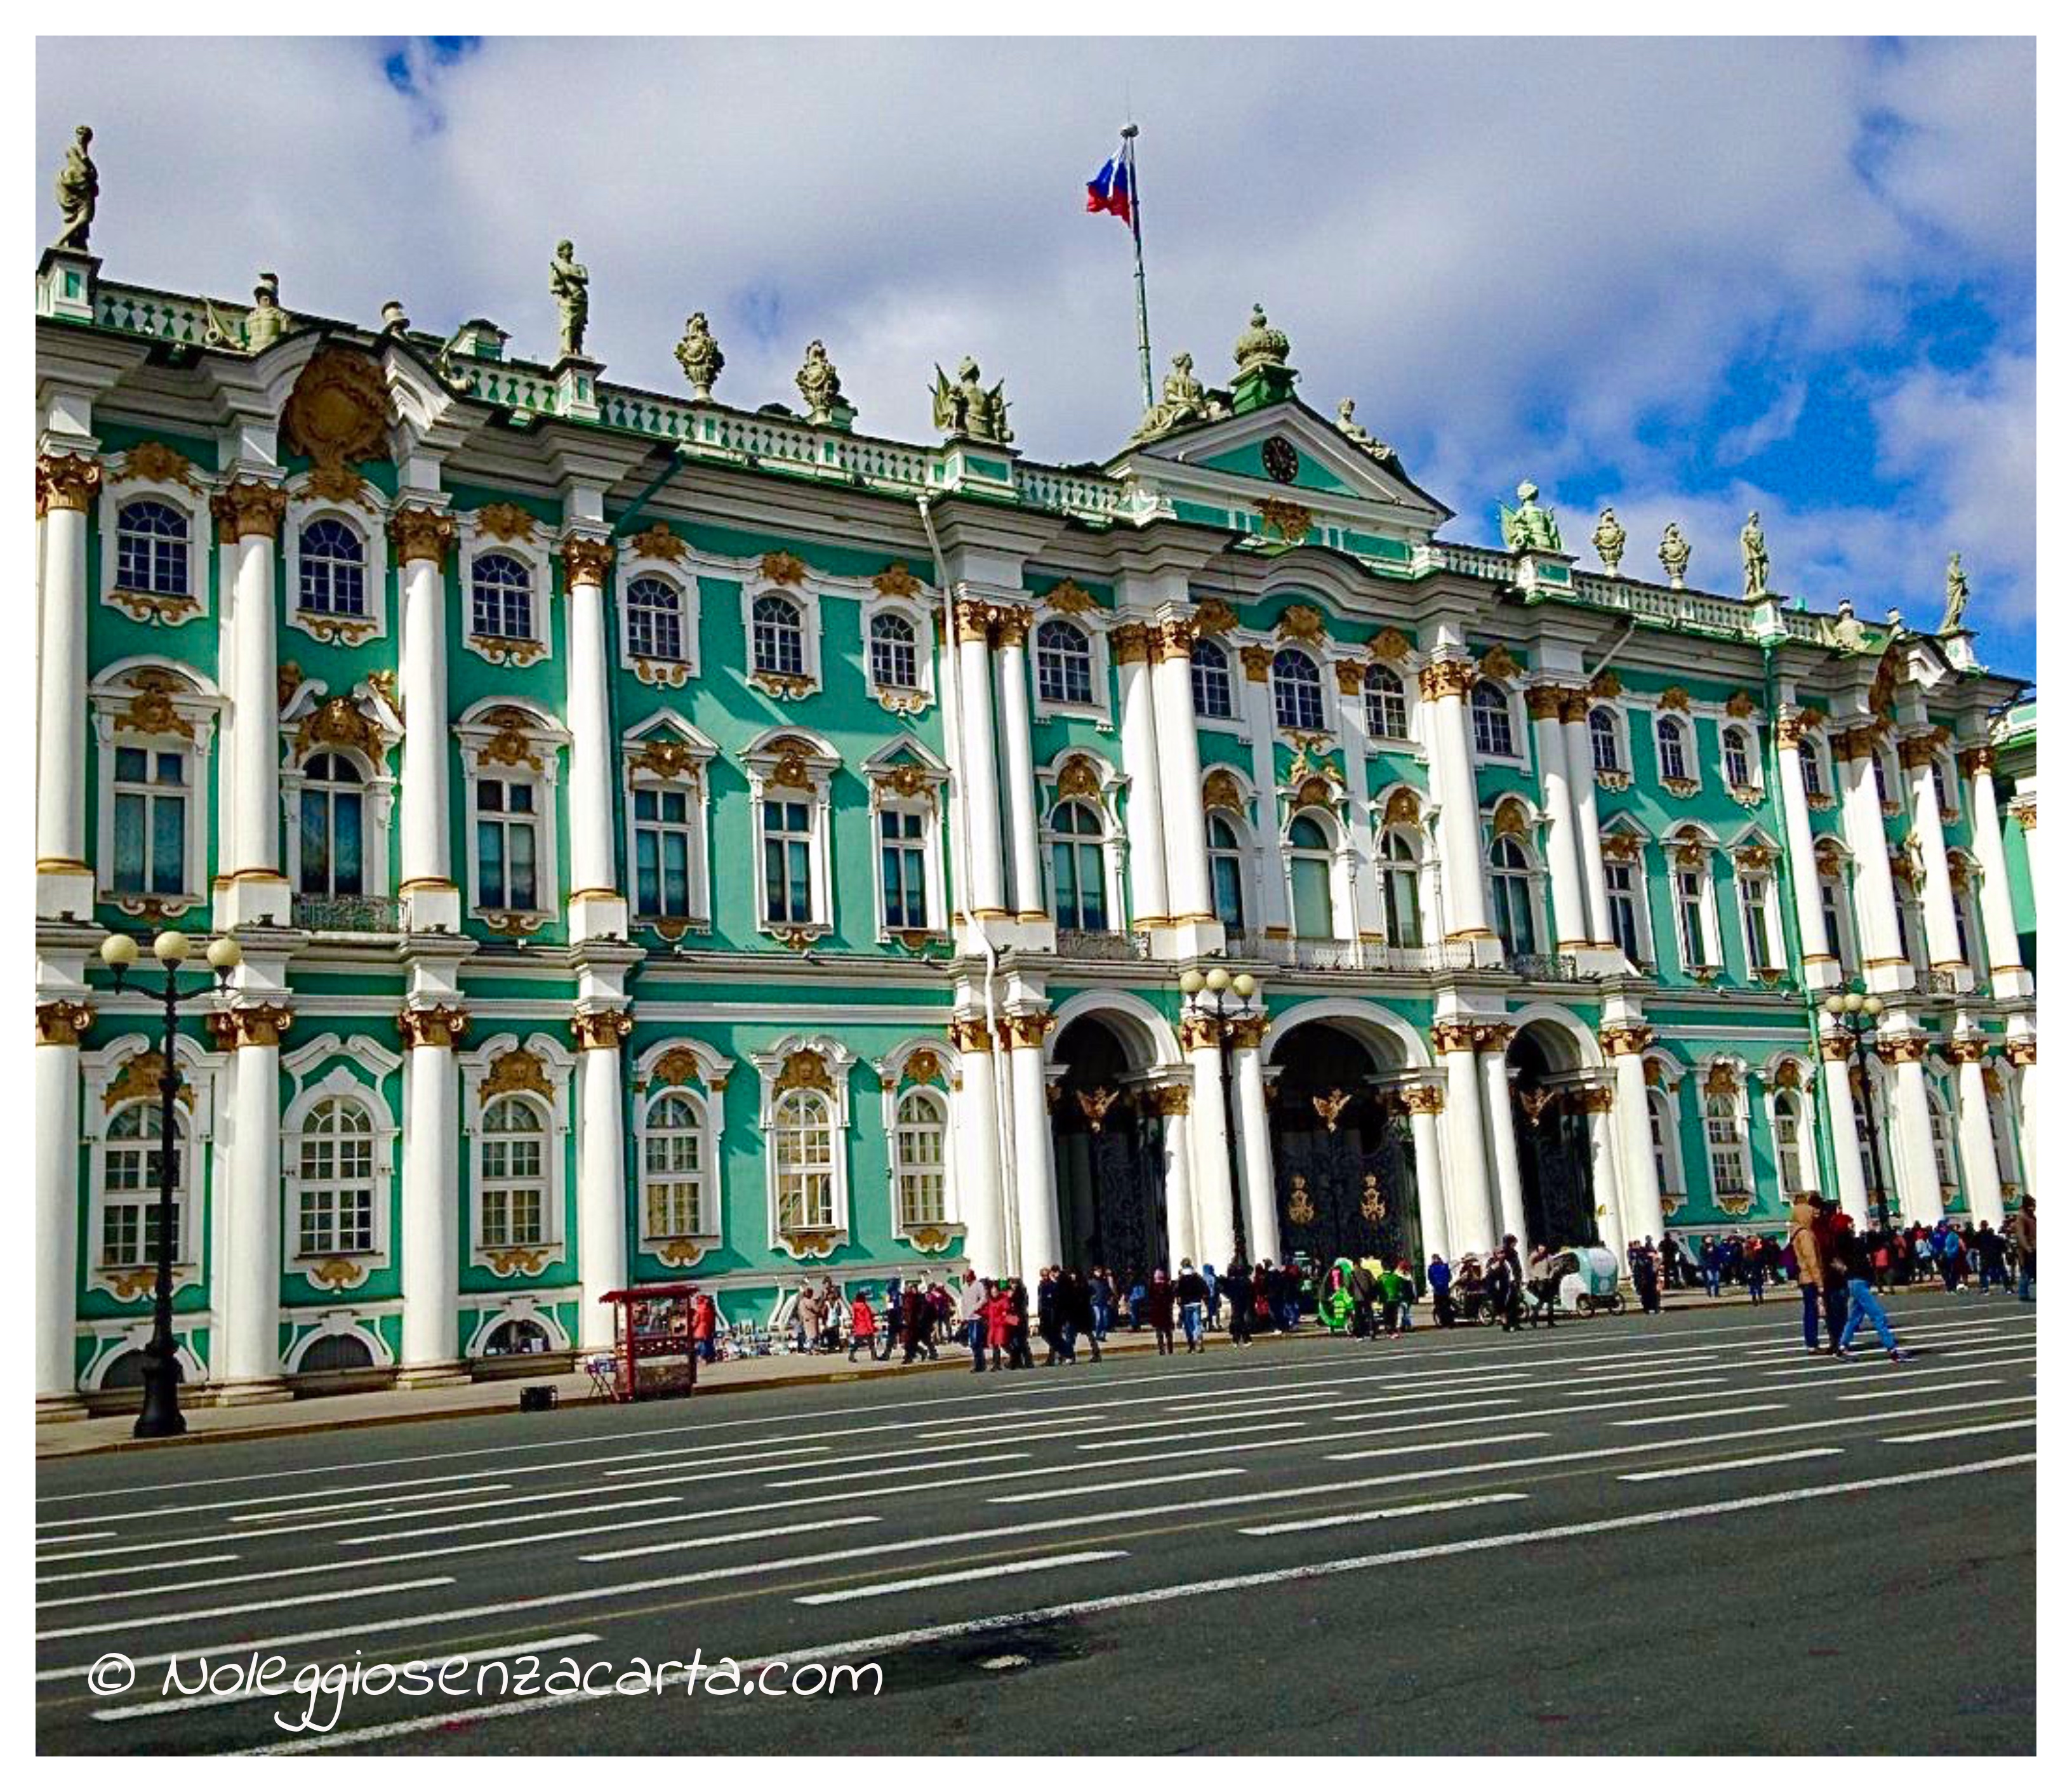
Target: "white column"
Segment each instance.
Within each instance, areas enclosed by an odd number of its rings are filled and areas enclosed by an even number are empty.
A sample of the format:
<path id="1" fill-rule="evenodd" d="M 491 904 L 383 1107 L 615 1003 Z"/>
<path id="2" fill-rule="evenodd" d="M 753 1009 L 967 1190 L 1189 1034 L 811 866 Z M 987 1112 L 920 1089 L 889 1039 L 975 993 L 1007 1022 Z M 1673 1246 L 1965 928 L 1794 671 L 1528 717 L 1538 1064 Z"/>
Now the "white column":
<path id="1" fill-rule="evenodd" d="M 1252 1261 L 1280 1260 L 1281 1254 L 1268 1117 L 1264 1093 L 1261 1046 L 1267 1023 L 1262 1019 L 1247 1017 L 1233 1021 L 1233 1058 L 1248 1247 Z"/>
<path id="2" fill-rule="evenodd" d="M 1056 1196 L 1042 1042 L 1053 1021 L 1048 1014 L 1012 1017 L 1005 1023 L 1010 1046 L 1009 1058 L 1015 1133 L 1014 1162 L 1017 1207 L 1020 1229 L 1020 1261 L 1015 1270 L 1032 1289 L 1042 1268 L 1057 1263 L 1061 1253 L 1061 1228 Z"/>
<path id="3" fill-rule="evenodd" d="M 1420 691 L 1431 719 L 1430 744 L 1434 792 L 1440 804 L 1441 864 L 1447 940 L 1492 941 L 1482 871 L 1482 829 L 1471 757 L 1466 695 L 1476 677 L 1476 668 L 1466 660 L 1447 660 L 1428 664 L 1420 676 Z"/>
<path id="4" fill-rule="evenodd" d="M 614 746 L 610 735 L 603 581 L 614 553 L 610 542 L 578 536 L 565 543 L 562 551 L 567 592 L 569 657 L 567 715 L 571 739 L 569 797 L 571 935 L 577 939 L 625 935 L 627 919 L 627 897 L 619 889 L 614 834 Z M 586 1334 L 591 1326 L 586 1303 L 583 1324 Z"/>
<path id="5" fill-rule="evenodd" d="M 1970 1215 L 1975 1223 L 1997 1228 L 2006 1217 L 1989 1101 L 1984 1079 L 1984 1041 L 1976 1038 L 1951 1042 L 1954 1054 L 1958 1056 L 1958 1141 Z"/>
<path id="6" fill-rule="evenodd" d="M 406 1011 L 403 1022 L 405 1046 L 401 1280 L 404 1301 L 401 1368 L 404 1381 L 451 1379 L 458 1366 L 458 1286 L 459 1276 L 458 1091 L 454 1043 L 467 1025 L 467 1016 L 455 1008 L 430 1008 Z"/>
<path id="7" fill-rule="evenodd" d="M 1264 644 L 1252 644 L 1240 650 L 1244 673 L 1244 700 L 1247 738 L 1252 750 L 1252 784 L 1258 798 L 1255 836 L 1258 875 L 1253 880 L 1253 893 L 1258 896 L 1260 931 L 1272 937 L 1288 937 L 1292 933 L 1281 837 L 1274 749 L 1277 736 L 1272 703 L 1269 670 L 1273 649 Z"/>
<path id="8" fill-rule="evenodd" d="M 79 1034 L 92 1020 L 92 1010 L 77 1003 L 38 1004 L 34 1088 L 35 1305 L 36 1395 L 39 1409 L 76 1404 L 75 1331 L 76 1317 L 80 1117 Z"/>
<path id="9" fill-rule="evenodd" d="M 228 689 L 236 727 L 231 838 L 218 861 L 228 864 L 229 882 L 218 897 L 218 921 L 233 925 L 249 921 L 287 922 L 289 889 L 281 871 L 278 669 L 274 573 L 278 536 L 286 503 L 279 487 L 241 479 L 211 503 L 234 569 L 230 605 L 234 647 Z"/>
<path id="10" fill-rule="evenodd" d="M 1957 974 L 1959 990 L 1968 988 L 1971 972 L 1959 946 L 1946 842 L 1933 771 L 1934 740 L 1915 737 L 1901 743 L 1901 759 L 1910 787 L 1915 836 L 1918 843 L 1923 871 L 1922 903 L 1930 964 L 1934 969 Z"/>
<path id="11" fill-rule="evenodd" d="M 2033 1196 L 2040 1188 L 2038 1151 L 2040 1140 L 2038 1110 L 2040 1086 L 2037 1079 L 2035 1042 L 2033 1034 L 2021 1048 L 2022 1055 L 2016 1057 L 2015 1042 L 2010 1040 L 2008 1052 L 2011 1062 L 2020 1064 L 2019 1112 L 2019 1143 L 2025 1191 Z"/>
<path id="12" fill-rule="evenodd" d="M 1600 1037 L 1612 1060 L 1614 1080 L 1614 1117 L 1622 1156 L 1619 1193 L 1623 1206 L 1624 1231 L 1628 1240 L 1659 1239 L 1665 1235 L 1662 1192 L 1653 1148 L 1644 1053 L 1653 1036 L 1650 1028 L 1630 1024 L 1614 1024 L 1604 1028 Z"/>
<path id="13" fill-rule="evenodd" d="M 1960 764 L 1971 784 L 1971 849 L 1981 865 L 1980 907 L 1993 995 L 2001 999 L 2020 999 L 2033 992 L 2033 979 L 2022 961 L 2012 900 L 2000 812 L 1993 779 L 1994 750 L 1989 746 L 1974 746 L 1961 754 Z"/>
<path id="14" fill-rule="evenodd" d="M 1617 1092 L 1611 1087 L 1591 1087 L 1582 1091 L 1589 1136 L 1593 1188 L 1602 1243 L 1616 1255 L 1622 1276 L 1626 1273 L 1627 1243 L 1619 1148 L 1614 1116 Z"/>
<path id="15" fill-rule="evenodd" d="M 219 1017 L 219 1030 L 234 1047 L 231 1058 L 232 1141 L 228 1165 L 224 1260 L 216 1267 L 216 1299 L 221 1336 L 212 1376 L 232 1399 L 241 1391 L 268 1394 L 281 1379 L 280 1339 L 282 1183 L 281 1173 L 278 1028 L 286 1021 L 286 1010 L 261 1006 L 236 1009 Z M 190 1204 L 190 1215 L 199 1225 L 199 1202 Z"/>
<path id="16" fill-rule="evenodd" d="M 1835 1176 L 1835 1194 L 1841 1207 L 1860 1230 L 1869 1223 L 1868 1196 L 1857 1138 L 1856 1097 L 1850 1078 L 1852 1067 L 1845 1037 L 1828 1034 L 1822 1038 L 1822 1072 L 1826 1111 Z"/>
<path id="17" fill-rule="evenodd" d="M 449 745 L 443 720 L 447 717 L 445 558 L 457 528 L 450 516 L 414 507 L 397 513 L 389 524 L 400 565 L 400 686 L 406 733 L 402 745 L 400 886 L 411 927 L 421 931 L 438 925 L 458 932 L 460 906 L 450 865 Z"/>
<path id="18" fill-rule="evenodd" d="M 1424 1252 L 1416 1268 L 1420 1273 L 1433 1253 L 1450 1263 L 1454 1255 L 1447 1210 L 1445 1177 L 1440 1142 L 1437 1116 L 1445 1107 L 1445 1091 L 1440 1084 L 1412 1085 L 1403 1091 L 1410 1116 L 1418 1213 Z"/>
<path id="19" fill-rule="evenodd" d="M 998 762 L 994 729 L 989 606 L 976 600 L 959 599 L 954 610 L 963 709 L 964 748 L 957 795 L 965 817 L 972 888 L 964 893 L 965 912 L 974 925 L 1005 915 Z"/>
<path id="20" fill-rule="evenodd" d="M 1156 1091 L 1157 1108 L 1164 1118 L 1166 1173 L 1165 1188 L 1169 1251 L 1168 1273 L 1176 1275 L 1183 1259 L 1200 1266 L 1200 1244 L 1192 1173 L 1192 1091 L 1186 1084 L 1165 1087 Z"/>
<path id="21" fill-rule="evenodd" d="M 1506 1024 L 1479 1028 L 1479 1067 L 1483 1090 L 1483 1104 L 1503 1232 L 1516 1237 L 1522 1255 L 1535 1241 L 1528 1236 L 1523 1208 L 1522 1178 L 1516 1143 L 1515 1113 L 1507 1072 L 1507 1050 L 1515 1030 Z"/>
<path id="22" fill-rule="evenodd" d="M 999 611 L 998 701 L 1013 865 L 1013 907 L 1022 920 L 1045 922 L 1051 919 L 1045 908 L 1036 812 L 1026 639 L 1032 618 L 1026 610 Z"/>
<path id="23" fill-rule="evenodd" d="M 1172 918 L 1166 868 L 1166 798 L 1161 781 L 1150 656 L 1150 632 L 1140 623 L 1125 623 L 1110 631 L 1109 640 L 1118 680 L 1123 767 L 1128 781 L 1126 817 L 1129 851 L 1130 914 L 1137 926 L 1155 926 Z"/>
<path id="24" fill-rule="evenodd" d="M 55 915 L 69 910 L 81 921 L 90 916 L 93 890 L 85 839 L 87 688 L 87 545 L 89 511 L 102 481 L 100 464 L 80 455 L 45 456 L 38 463 L 38 509 L 43 519 L 38 659 L 36 846 L 39 914 Z M 70 1387 L 70 1335 L 67 1335 L 67 1388 Z"/>
<path id="25" fill-rule="evenodd" d="M 578 1267 L 579 1273 L 579 1345 L 585 1350 L 609 1349 L 615 1338 L 614 1313 L 601 1299 L 605 1292 L 627 1286 L 627 1217 L 623 1146 L 628 1128 L 622 1094 L 622 1041 L 631 1024 L 623 1011 L 606 1009 L 576 1017 L 580 1078 L 577 1174 Z"/>
<path id="26" fill-rule="evenodd" d="M 1230 1139 L 1227 1122 L 1218 1023 L 1206 1017 L 1190 1015 L 1182 1020 L 1181 1039 L 1193 1074 L 1190 1128 L 1194 1150 L 1194 1182 L 1201 1260 L 1212 1263 L 1219 1275 L 1228 1266 L 1235 1249 L 1230 1161 Z"/>
<path id="27" fill-rule="evenodd" d="M 967 1263 L 981 1278 L 998 1277 L 1007 1268 L 996 1077 L 997 1062 L 989 1029 L 982 1018 L 953 1022 L 953 1038 L 960 1050 L 962 1080 L 956 1102 L 960 1208 L 964 1231 L 964 1251 Z"/>
<path id="28" fill-rule="evenodd" d="M 1926 1041 L 1918 1036 L 1901 1035 L 1891 1041 L 1896 1060 L 1889 1064 L 1891 1120 L 1889 1157 L 1906 1222 L 1932 1224 L 1942 1217 L 1942 1185 L 1936 1169 L 1933 1132 L 1922 1056 Z"/>
<path id="29" fill-rule="evenodd" d="M 1605 947 L 1615 943 L 1603 861 L 1594 761 L 1588 726 L 1590 699 L 1586 689 L 1564 692 L 1562 700 L 1562 733 L 1567 761 L 1570 795 L 1576 814 L 1581 876 L 1591 940 Z"/>
<path id="30" fill-rule="evenodd" d="M 1548 816 L 1547 857 L 1556 930 L 1556 951 L 1566 953 L 1585 947 L 1592 943 L 1581 883 L 1580 851 L 1566 745 L 1560 718 L 1562 693 L 1558 687 L 1540 686 L 1527 691 L 1527 699 L 1543 784 L 1543 805 Z"/>
<path id="31" fill-rule="evenodd" d="M 1882 808 L 1877 791 L 1873 754 L 1879 750 L 1882 731 L 1874 726 L 1852 730 L 1836 741 L 1839 775 L 1844 785 L 1844 830 L 1854 862 L 1853 890 L 1858 938 L 1861 944 L 1866 981 L 1875 989 L 1884 992 L 1912 988 L 1912 968 L 1902 952 Z"/>
<path id="32" fill-rule="evenodd" d="M 1442 1057 L 1446 1078 L 1445 1109 L 1449 1145 L 1446 1231 L 1451 1250 L 1457 1258 L 1471 1253 L 1485 1257 L 1494 1247 L 1498 1236 L 1490 1195 L 1487 1152 L 1482 1116 L 1482 1101 L 1472 1025 L 1444 1021 L 1433 1029 L 1435 1045 Z"/>
<path id="33" fill-rule="evenodd" d="M 1338 739 L 1346 771 L 1345 806 L 1350 913 L 1355 940 L 1363 944 L 1383 943 L 1383 928 L 1379 885 L 1375 873 L 1375 826 L 1370 804 L 1365 709 L 1365 680 L 1368 661 L 1347 659 L 1334 663 L 1338 697 Z"/>
<path id="34" fill-rule="evenodd" d="M 1841 965 L 1828 948 L 1802 758 L 1802 725 L 1796 714 L 1783 716 L 1775 725 L 1781 787 L 1777 793 L 1782 808 L 1805 980 L 1809 988 L 1826 988 L 1840 981 Z"/>
<path id="35" fill-rule="evenodd" d="M 1205 926 L 1215 922 L 1209 882 L 1205 824 L 1201 795 L 1202 776 L 1192 691 L 1192 627 L 1186 622 L 1168 622 L 1153 635 L 1150 647 L 1156 658 L 1151 668 L 1161 789 L 1165 797 L 1168 897 L 1175 921 Z M 1203 942 L 1201 948 L 1212 950 L 1221 940 Z"/>

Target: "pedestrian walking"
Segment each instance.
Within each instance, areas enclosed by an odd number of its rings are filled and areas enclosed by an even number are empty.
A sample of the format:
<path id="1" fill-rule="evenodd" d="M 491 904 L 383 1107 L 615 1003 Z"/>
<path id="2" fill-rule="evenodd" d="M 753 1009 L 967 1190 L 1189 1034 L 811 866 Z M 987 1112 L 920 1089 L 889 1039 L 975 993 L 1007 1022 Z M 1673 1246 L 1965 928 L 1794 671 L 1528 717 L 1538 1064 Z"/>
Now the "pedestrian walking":
<path id="1" fill-rule="evenodd" d="M 862 1348 L 869 1357 L 874 1354 L 873 1342 L 878 1329 L 875 1314 L 868 1290 L 857 1292 L 850 1302 L 850 1334 L 848 1355 L 850 1363 L 855 1362 L 857 1349 Z"/>
<path id="2" fill-rule="evenodd" d="M 1455 1324 L 1455 1313 L 1451 1296 L 1453 1274 L 1451 1268 L 1438 1253 L 1434 1252 L 1426 1270 L 1427 1284 L 1432 1293 L 1435 1321 L 1441 1327 L 1450 1328 Z"/>
<path id="3" fill-rule="evenodd" d="M 980 1373 L 986 1370 L 987 1332 L 985 1310 L 989 1285 L 981 1283 L 974 1271 L 968 1268 L 956 1296 L 956 1315 L 964 1342 L 972 1354 L 972 1372 Z"/>
<path id="4" fill-rule="evenodd" d="M 2033 1196 L 2025 1196 L 2012 1223 L 2017 1274 L 2016 1297 L 2025 1301 L 2033 1301 L 2037 1276 L 2037 1242 L 2036 1206 Z"/>
<path id="5" fill-rule="evenodd" d="M 1795 1198 L 1790 1210 L 1789 1241 L 1802 1302 L 1802 1327 L 1804 1346 L 1808 1353 L 1819 1354 L 1826 1263 L 1817 1227 L 1823 1206 L 1818 1195 L 1806 1191 Z"/>
<path id="6" fill-rule="evenodd" d="M 1233 1346 L 1250 1346 L 1252 1326 L 1252 1271 L 1243 1256 L 1235 1255 L 1226 1274 L 1224 1284 L 1231 1308 L 1229 1333 Z"/>
<path id="7" fill-rule="evenodd" d="M 1147 1292 L 1146 1311 L 1153 1333 L 1157 1354 L 1174 1354 L 1174 1316 L 1178 1286 L 1168 1280 L 1163 1265 L 1154 1270 Z M 1188 1346 L 1190 1354 L 1197 1348 L 1194 1333 L 1190 1329 Z M 1182 1281 L 1186 1282 L 1193 1274 L 1183 1266 Z M 1198 1304 L 1194 1308 L 1194 1322 L 1198 1323 Z"/>
<path id="8" fill-rule="evenodd" d="M 1836 1240 L 1846 1281 L 1848 1302 L 1848 1316 L 1832 1354 L 1845 1360 L 1850 1354 L 1849 1346 L 1860 1324 L 1868 1318 L 1893 1362 L 1909 1361 L 1909 1354 L 1899 1346 L 1885 1310 L 1872 1286 L 1872 1266 L 1863 1239 L 1856 1234 L 1847 1215 L 1837 1215 Z"/>
<path id="9" fill-rule="evenodd" d="M 1493 1255 L 1484 1272 L 1484 1290 L 1494 1311 L 1501 1316 L 1504 1330 L 1508 1333 L 1519 1329 L 1519 1313 L 1522 1301 L 1516 1271 L 1508 1247 Z M 1515 1240 L 1507 1238 L 1507 1247 L 1515 1245 Z"/>
<path id="10" fill-rule="evenodd" d="M 1009 1370 L 1034 1369 L 1034 1362 L 1030 1342 L 1030 1326 L 1029 1293 L 1026 1284 L 1019 1277 L 1012 1280 L 1009 1288 L 1010 1325 Z"/>
<path id="11" fill-rule="evenodd" d="M 1629 1264 L 1642 1315 L 1658 1316 L 1661 1313 L 1661 1268 L 1650 1235 L 1632 1247 L 1629 1253 Z"/>

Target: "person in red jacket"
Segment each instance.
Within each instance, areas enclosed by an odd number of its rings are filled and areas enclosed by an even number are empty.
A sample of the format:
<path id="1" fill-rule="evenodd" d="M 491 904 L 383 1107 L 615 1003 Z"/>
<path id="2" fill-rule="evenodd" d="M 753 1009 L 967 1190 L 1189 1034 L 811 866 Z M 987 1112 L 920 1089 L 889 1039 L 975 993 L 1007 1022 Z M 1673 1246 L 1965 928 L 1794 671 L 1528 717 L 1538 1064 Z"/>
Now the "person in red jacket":
<path id="1" fill-rule="evenodd" d="M 1014 1324 L 1010 1295 L 1005 1284 L 989 1283 L 981 1309 L 990 1355 L 990 1369 L 996 1371 L 1003 1368 Z"/>
<path id="2" fill-rule="evenodd" d="M 850 1306 L 851 1334 L 848 1359 L 853 1364 L 858 1347 L 874 1354 L 874 1341 L 877 1330 L 876 1316 L 867 1291 L 858 1293 L 852 1300 Z"/>
<path id="3" fill-rule="evenodd" d="M 691 1322 L 691 1332 L 695 1353 L 700 1361 L 709 1363 L 714 1360 L 714 1339 L 717 1320 L 716 1305 L 710 1294 L 701 1292 L 696 1297 Z"/>

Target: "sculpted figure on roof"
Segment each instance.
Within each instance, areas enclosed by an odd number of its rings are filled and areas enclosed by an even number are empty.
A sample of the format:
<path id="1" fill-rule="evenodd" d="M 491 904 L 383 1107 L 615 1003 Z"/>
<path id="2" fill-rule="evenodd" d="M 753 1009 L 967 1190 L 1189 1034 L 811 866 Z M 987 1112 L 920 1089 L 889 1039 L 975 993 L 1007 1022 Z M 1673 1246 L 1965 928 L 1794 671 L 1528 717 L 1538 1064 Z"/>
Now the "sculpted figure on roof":
<path id="1" fill-rule="evenodd" d="M 56 192 L 61 217 L 61 228 L 52 247 L 84 253 L 88 249 L 90 228 L 97 208 L 99 187 L 97 171 L 88 153 L 92 134 L 90 127 L 82 125 L 76 128 L 75 138 L 56 178 Z"/>
<path id="2" fill-rule="evenodd" d="M 588 292 L 589 277 L 586 268 L 574 261 L 573 240 L 563 240 L 558 244 L 550 269 L 550 288 L 559 310 L 561 326 L 561 355 L 565 358 L 582 356 L 589 310 Z"/>

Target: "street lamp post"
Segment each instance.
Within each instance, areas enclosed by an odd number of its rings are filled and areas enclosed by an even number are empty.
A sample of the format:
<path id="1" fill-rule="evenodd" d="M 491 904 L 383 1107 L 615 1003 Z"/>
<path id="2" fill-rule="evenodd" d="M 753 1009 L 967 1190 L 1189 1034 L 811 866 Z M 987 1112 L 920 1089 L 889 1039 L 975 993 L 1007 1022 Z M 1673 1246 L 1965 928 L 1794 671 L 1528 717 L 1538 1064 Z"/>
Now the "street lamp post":
<path id="1" fill-rule="evenodd" d="M 1234 1058 L 1231 1021 L 1264 1009 L 1259 980 L 1248 972 L 1231 973 L 1219 964 L 1206 972 L 1190 968 L 1180 978 L 1181 991 L 1217 1022 L 1228 1173 L 1232 1207 L 1233 1235 L 1237 1258 L 1248 1264 L 1250 1260 L 1241 1185 L 1240 1156 L 1234 1098 Z"/>
<path id="2" fill-rule="evenodd" d="M 1864 1131 L 1869 1145 L 1870 1203 L 1877 1225 L 1882 1231 L 1889 1223 L 1880 1148 L 1868 1065 L 1871 1042 L 1876 1034 L 1885 1005 L 1878 997 L 1852 991 L 1829 995 L 1823 1005 L 1825 1012 L 1850 1041 L 1856 1090 L 1860 1091 Z"/>
<path id="3" fill-rule="evenodd" d="M 190 953 L 190 938 L 182 931 L 169 929 L 158 934 L 152 943 L 152 955 L 163 968 L 162 1050 L 154 1308 L 151 1338 L 143 1351 L 143 1403 L 133 1432 L 138 1439 L 180 1436 L 187 1428 L 179 1402 L 180 1371 L 172 1328 L 176 1191 L 179 1157 L 177 1148 L 175 1104 L 179 1080 L 175 1054 L 178 1011 L 181 1002 L 227 988 L 230 973 L 242 960 L 236 940 L 225 935 L 211 943 L 206 954 L 215 981 L 182 991 L 178 972 Z M 100 955 L 119 992 L 139 955 L 135 937 L 111 933 L 102 943 Z"/>

